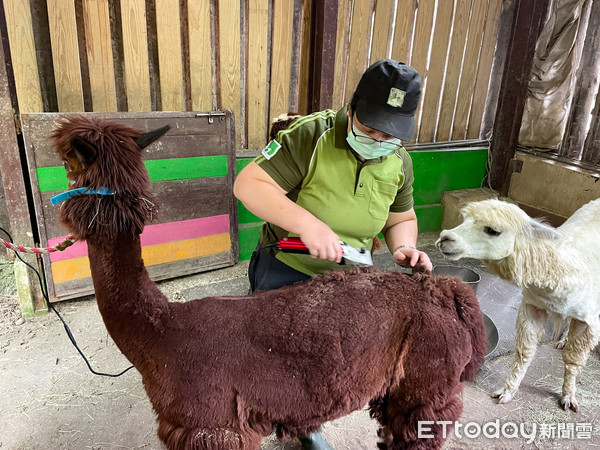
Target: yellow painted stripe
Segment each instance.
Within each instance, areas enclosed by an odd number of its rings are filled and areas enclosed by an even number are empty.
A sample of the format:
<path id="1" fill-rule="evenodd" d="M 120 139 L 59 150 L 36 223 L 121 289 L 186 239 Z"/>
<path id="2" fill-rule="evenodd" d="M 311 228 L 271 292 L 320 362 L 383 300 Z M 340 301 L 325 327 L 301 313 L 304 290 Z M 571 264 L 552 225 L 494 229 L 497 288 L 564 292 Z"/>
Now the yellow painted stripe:
<path id="1" fill-rule="evenodd" d="M 142 248 L 142 257 L 146 266 L 152 266 L 211 255 L 227 251 L 231 248 L 231 241 L 229 233 L 222 233 L 198 238 L 147 246 Z M 80 257 L 67 260 L 58 261 L 51 264 L 51 269 L 54 283 L 59 284 L 85 278 L 91 277 L 91 272 L 88 257 Z"/>

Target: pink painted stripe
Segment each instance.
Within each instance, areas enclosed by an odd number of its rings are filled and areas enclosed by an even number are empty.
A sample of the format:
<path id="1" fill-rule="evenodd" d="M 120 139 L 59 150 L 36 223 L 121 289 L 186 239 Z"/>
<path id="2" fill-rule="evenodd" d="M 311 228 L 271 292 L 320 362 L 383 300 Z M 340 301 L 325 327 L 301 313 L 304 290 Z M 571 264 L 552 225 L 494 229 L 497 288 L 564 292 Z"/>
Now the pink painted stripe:
<path id="1" fill-rule="evenodd" d="M 182 221 L 178 221 L 146 226 L 141 236 L 141 242 L 143 247 L 147 246 L 173 242 L 229 232 L 229 214 L 221 215 Z M 62 252 L 55 252 L 50 255 L 50 262 L 66 260 L 79 257 L 87 256 L 87 244 L 84 242 L 77 242 Z M 65 237 L 57 237 L 48 240 L 48 247 L 51 247 L 63 241 Z"/>

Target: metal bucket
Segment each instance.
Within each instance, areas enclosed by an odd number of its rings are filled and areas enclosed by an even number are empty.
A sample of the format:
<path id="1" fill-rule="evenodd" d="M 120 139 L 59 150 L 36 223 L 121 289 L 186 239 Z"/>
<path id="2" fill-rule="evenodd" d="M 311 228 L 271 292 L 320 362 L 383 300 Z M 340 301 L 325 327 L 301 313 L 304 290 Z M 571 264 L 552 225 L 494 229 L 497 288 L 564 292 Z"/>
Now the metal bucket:
<path id="1" fill-rule="evenodd" d="M 480 274 L 469 268 L 460 266 L 448 265 L 435 265 L 432 272 L 437 275 L 449 275 L 459 277 L 463 282 L 467 284 L 477 293 L 478 285 L 481 279 Z M 489 357 L 497 348 L 499 341 L 499 333 L 496 326 L 490 317 L 483 313 L 485 331 L 486 329 L 487 351 L 486 357 Z"/>
<path id="2" fill-rule="evenodd" d="M 472 287 L 475 293 L 477 293 L 477 288 L 481 278 L 480 274 L 473 270 L 469 268 L 460 266 L 448 265 L 436 265 L 433 269 L 433 273 L 437 275 L 449 275 L 458 277 L 465 283 Z"/>

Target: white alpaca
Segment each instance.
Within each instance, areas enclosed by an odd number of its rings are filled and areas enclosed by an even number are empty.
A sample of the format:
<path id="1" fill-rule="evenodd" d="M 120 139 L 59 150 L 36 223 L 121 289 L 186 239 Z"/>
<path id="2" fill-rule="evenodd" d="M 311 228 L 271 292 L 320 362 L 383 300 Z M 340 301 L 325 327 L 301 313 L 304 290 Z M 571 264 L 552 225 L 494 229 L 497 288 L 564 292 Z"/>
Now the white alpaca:
<path id="1" fill-rule="evenodd" d="M 557 324 L 570 319 L 568 338 L 562 354 L 565 367 L 561 401 L 562 406 L 577 412 L 578 408 L 576 397 L 576 378 L 585 364 L 589 353 L 600 340 L 600 199 L 592 201 L 575 212 L 563 225 L 556 229 L 531 218 L 515 205 L 494 199 L 467 204 L 463 211 L 464 223 L 452 229 L 442 231 L 436 244 L 447 258 L 455 260 L 465 257 L 480 259 L 494 272 L 504 279 L 513 281 L 522 288 L 523 298 L 518 312 L 514 362 L 510 376 L 506 380 L 504 387 L 494 392 L 491 396 L 499 398 L 499 403 L 507 403 L 513 398 L 532 360 L 549 316 Z"/>

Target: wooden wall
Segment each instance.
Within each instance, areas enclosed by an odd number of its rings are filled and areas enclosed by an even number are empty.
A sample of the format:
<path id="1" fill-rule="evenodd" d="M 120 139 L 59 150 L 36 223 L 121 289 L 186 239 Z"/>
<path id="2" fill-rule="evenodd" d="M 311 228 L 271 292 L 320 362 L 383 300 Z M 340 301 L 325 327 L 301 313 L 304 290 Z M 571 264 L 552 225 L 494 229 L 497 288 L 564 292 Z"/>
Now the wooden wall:
<path id="1" fill-rule="evenodd" d="M 236 148 L 260 149 L 265 144 L 269 121 L 274 116 L 290 111 L 305 113 L 314 108 L 314 86 L 309 95 L 310 75 L 320 70 L 333 95 L 315 105 L 323 108 L 338 108 L 348 101 L 362 73 L 370 63 L 387 56 L 411 64 L 422 74 L 424 91 L 419 115 L 418 143 L 479 138 L 482 118 L 486 100 L 502 0 L 327 0 L 8 0 L 4 0 L 5 30 L 8 39 L 20 112 L 206 111 L 229 109 L 236 115 Z M 331 16 L 318 29 L 333 38 L 315 49 L 315 19 L 326 5 Z M 332 50 L 331 44 L 336 45 L 332 65 L 315 57 Z"/>

